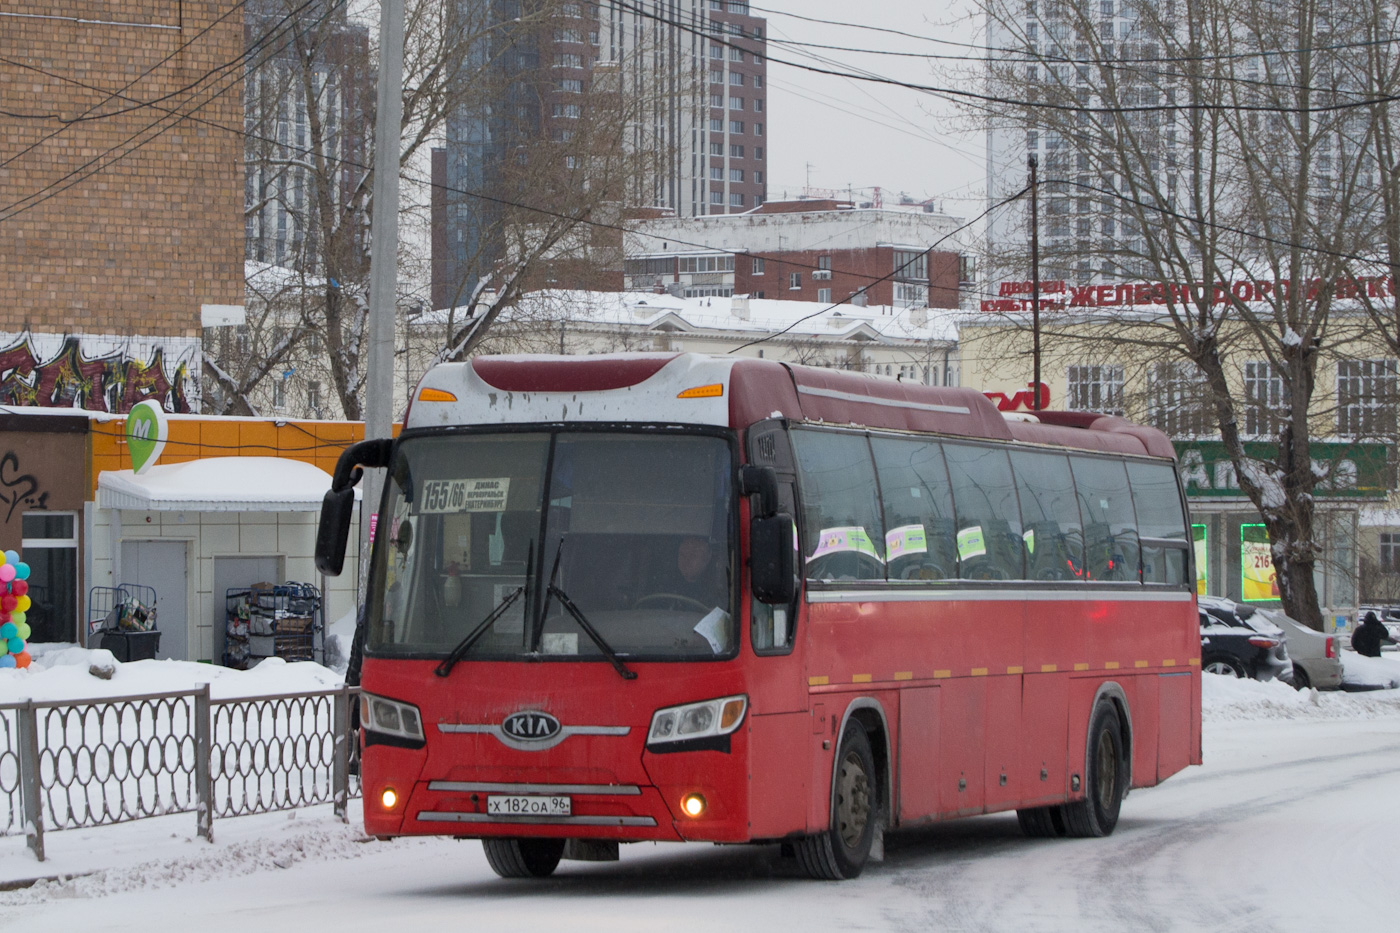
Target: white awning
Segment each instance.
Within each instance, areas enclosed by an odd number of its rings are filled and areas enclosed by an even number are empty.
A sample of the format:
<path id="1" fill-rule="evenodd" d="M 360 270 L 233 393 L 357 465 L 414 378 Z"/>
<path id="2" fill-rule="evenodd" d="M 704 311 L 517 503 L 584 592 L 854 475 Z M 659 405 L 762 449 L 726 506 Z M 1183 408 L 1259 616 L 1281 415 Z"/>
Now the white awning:
<path id="1" fill-rule="evenodd" d="M 146 511 L 318 511 L 331 482 L 331 476 L 313 465 L 301 461 L 271 457 L 218 457 L 173 464 L 155 465 L 139 476 L 131 470 L 103 471 L 98 476 L 97 507 Z"/>

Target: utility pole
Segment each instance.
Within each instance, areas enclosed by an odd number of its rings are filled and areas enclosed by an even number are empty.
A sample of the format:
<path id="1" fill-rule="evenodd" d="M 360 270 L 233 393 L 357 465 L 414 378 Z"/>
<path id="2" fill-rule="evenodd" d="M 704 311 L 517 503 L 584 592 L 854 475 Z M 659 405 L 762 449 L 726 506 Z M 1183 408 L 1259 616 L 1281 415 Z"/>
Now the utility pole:
<path id="1" fill-rule="evenodd" d="M 403 0 L 382 0 L 379 37 L 380 51 L 376 112 L 368 327 L 368 348 L 364 386 L 365 439 L 376 439 L 392 437 L 394 323 L 396 310 L 399 174 L 401 140 L 404 27 Z M 360 567 L 368 568 L 371 517 L 377 511 L 384 478 L 382 470 L 367 470 L 362 487 L 360 547 Z M 361 588 L 369 576 L 361 573 Z"/>
<path id="2" fill-rule="evenodd" d="M 1041 409 L 1040 397 L 1041 370 L 1040 327 L 1040 282 L 1038 236 L 1038 191 L 1037 172 L 1038 162 L 1035 153 L 1028 156 L 1031 214 L 1030 231 L 1032 274 L 1032 298 L 1033 352 L 1033 383 L 1031 387 L 1033 395 L 1033 410 L 1037 411 Z"/>

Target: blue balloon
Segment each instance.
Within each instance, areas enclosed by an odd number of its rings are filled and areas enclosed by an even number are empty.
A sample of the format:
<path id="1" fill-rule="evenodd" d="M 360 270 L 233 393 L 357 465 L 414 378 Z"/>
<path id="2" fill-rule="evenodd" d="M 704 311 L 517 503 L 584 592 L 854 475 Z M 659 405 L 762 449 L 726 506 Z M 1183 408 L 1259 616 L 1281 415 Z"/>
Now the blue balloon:
<path id="1" fill-rule="evenodd" d="M 13 655 L 7 654 L 0 657 L 0 669 L 7 668 L 15 668 L 17 665 Z"/>
<path id="2" fill-rule="evenodd" d="M 30 575 L 30 566 L 25 562 L 19 562 L 16 566 L 16 580 L 27 580 Z"/>
<path id="3" fill-rule="evenodd" d="M 11 654 L 17 654 L 25 650 L 25 641 L 17 637 L 13 637 L 8 639 L 8 646 Z"/>
<path id="4" fill-rule="evenodd" d="M 5 550 L 4 555 L 7 563 L 18 564 L 19 562 L 19 556 L 17 552 L 11 549 L 12 550 Z"/>
<path id="5" fill-rule="evenodd" d="M 17 637 L 18 633 L 17 626 L 12 622 L 6 622 L 0 626 L 0 638 L 9 639 Z"/>

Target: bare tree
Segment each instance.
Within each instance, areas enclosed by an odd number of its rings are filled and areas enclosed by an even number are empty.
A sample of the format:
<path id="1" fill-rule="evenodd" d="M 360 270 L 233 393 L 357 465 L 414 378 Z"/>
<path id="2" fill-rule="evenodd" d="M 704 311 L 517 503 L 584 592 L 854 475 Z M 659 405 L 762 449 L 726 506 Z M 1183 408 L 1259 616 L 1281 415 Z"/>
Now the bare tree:
<path id="1" fill-rule="evenodd" d="M 250 48 L 272 23 L 290 30 L 290 40 L 264 48 L 247 73 L 248 259 L 286 269 L 274 291 L 249 282 L 250 319 L 243 336 L 210 335 L 206 376 L 215 390 L 214 411 L 251 412 L 270 403 L 273 381 L 293 368 L 328 384 L 334 401 L 323 408 L 352 420 L 362 418 L 368 309 L 369 221 L 372 211 L 373 46 L 368 31 L 346 20 L 338 5 L 265 0 L 258 24 L 249 27 Z M 602 219 L 617 224 L 617 178 L 625 163 L 619 122 L 628 111 L 604 80 L 578 94 L 579 129 L 564 141 L 545 134 L 539 115 L 553 83 L 548 65 L 538 58 L 524 70 L 493 67 L 523 46 L 546 46 L 581 4 L 550 0 L 522 3 L 518 15 L 502 19 L 491 4 L 407 0 L 402 138 L 398 167 L 407 179 L 403 221 L 423 230 L 429 187 L 418 168 L 453 114 L 493 108 L 509 121 L 511 144 L 497 183 L 488 189 L 454 192 L 492 218 L 491 300 L 465 302 L 457 320 L 444 330 L 442 346 L 469 353 L 525 287 L 540 277 L 539 263 L 547 257 L 556 261 L 578 225 Z M 411 239 L 401 247 L 400 314 L 421 310 L 423 263 Z"/>
<path id="2" fill-rule="evenodd" d="M 1094 0 L 1042 0 L 1040 8 L 1017 0 L 983 0 L 994 44 L 1015 51 L 994 52 L 990 68 L 993 124 L 1024 128 L 1023 141 L 1044 153 L 1048 277 L 1066 278 L 1070 305 L 1127 307 L 1129 314 L 1099 315 L 1096 326 L 1063 332 L 1086 357 L 1109 346 L 1131 349 L 1139 357 L 1185 367 L 1235 468 L 1241 489 L 1261 514 L 1269 534 L 1281 599 L 1288 614 L 1318 629 L 1322 623 L 1313 571 L 1319 557 L 1313 493 L 1320 480 L 1309 451 L 1327 394 L 1317 390 L 1321 354 L 1344 354 L 1362 335 L 1356 317 L 1338 313 L 1335 283 L 1349 276 L 1347 261 L 1374 235 L 1376 216 L 1362 169 L 1376 142 L 1365 110 L 1352 105 L 1368 93 L 1347 67 L 1347 57 L 1366 30 L 1335 3 L 1305 0 L 1121 0 L 1117 7 Z M 1276 389 L 1260 395 L 1238 374 L 1247 367 Z M 1274 440 L 1277 454 L 1261 459 L 1250 440 Z"/>

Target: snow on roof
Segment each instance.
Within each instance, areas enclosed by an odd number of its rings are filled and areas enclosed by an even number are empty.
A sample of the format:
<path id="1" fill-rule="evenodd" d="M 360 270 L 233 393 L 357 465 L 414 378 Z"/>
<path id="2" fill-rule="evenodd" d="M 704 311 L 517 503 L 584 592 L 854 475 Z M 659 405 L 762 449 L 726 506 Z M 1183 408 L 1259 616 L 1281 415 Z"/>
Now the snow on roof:
<path id="1" fill-rule="evenodd" d="M 782 330 L 797 337 L 847 338 L 863 330 L 883 339 L 956 342 L 958 323 L 969 314 L 957 309 L 914 309 L 873 306 L 832 305 L 828 303 L 749 298 L 745 296 L 690 298 L 646 292 L 605 292 L 546 290 L 523 295 L 520 306 L 502 315 L 506 321 L 515 316 L 538 317 L 544 308 L 551 320 L 564 320 L 577 325 L 652 328 L 668 321 L 681 330 L 763 335 Z M 450 310 L 444 309 L 418 316 L 414 324 L 437 324 L 445 320 Z"/>
<path id="2" fill-rule="evenodd" d="M 314 511 L 319 509 L 325 493 L 330 487 L 331 476 L 313 465 L 301 461 L 271 457 L 217 457 L 173 464 L 155 465 L 139 476 L 130 470 L 102 471 L 98 480 L 98 507 L 150 511 L 244 511 L 252 507 L 265 511 Z"/>

